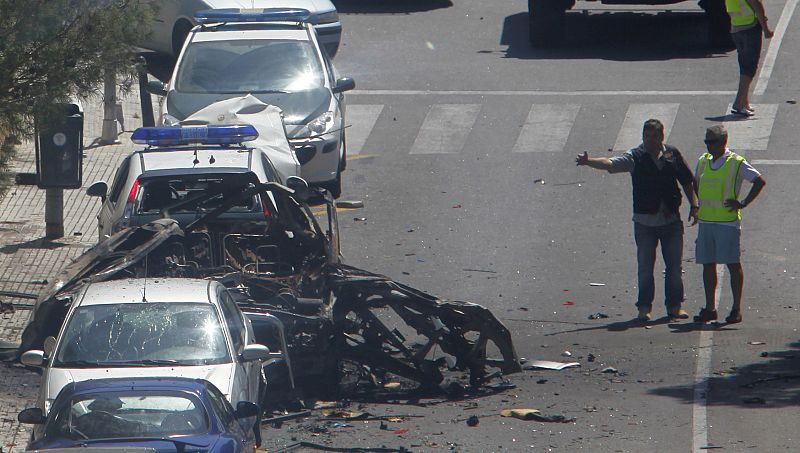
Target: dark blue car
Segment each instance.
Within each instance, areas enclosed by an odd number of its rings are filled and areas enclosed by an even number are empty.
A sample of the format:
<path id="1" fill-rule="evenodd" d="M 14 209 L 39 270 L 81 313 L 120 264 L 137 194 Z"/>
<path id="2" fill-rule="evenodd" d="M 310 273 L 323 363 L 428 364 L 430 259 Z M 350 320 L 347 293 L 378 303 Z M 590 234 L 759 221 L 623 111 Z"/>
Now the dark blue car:
<path id="1" fill-rule="evenodd" d="M 21 423 L 37 424 L 32 441 L 28 446 L 29 450 L 77 447 L 129 447 L 149 449 L 167 453 L 188 453 L 201 451 L 205 453 L 251 453 L 255 450 L 259 410 L 258 405 L 247 402 L 239 402 L 235 410 L 215 386 L 205 379 L 172 378 L 127 378 L 92 380 L 69 384 L 58 394 L 46 418 L 40 408 L 29 408 L 20 412 L 18 418 Z"/>

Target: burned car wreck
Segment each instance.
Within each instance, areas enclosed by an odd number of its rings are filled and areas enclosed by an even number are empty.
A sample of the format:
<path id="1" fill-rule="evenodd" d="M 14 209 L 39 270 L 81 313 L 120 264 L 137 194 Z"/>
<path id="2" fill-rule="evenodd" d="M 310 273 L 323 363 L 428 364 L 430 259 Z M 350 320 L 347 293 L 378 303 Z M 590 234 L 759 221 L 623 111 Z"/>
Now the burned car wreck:
<path id="1" fill-rule="evenodd" d="M 274 182 L 224 188 L 184 202 L 205 206 L 189 224 L 181 225 L 168 215 L 172 205 L 161 210 L 162 219 L 137 227 L 126 228 L 85 252 L 63 270 L 37 300 L 32 318 L 23 334 L 20 352 L 43 348 L 46 338 L 57 335 L 74 295 L 82 284 L 133 277 L 175 277 L 215 279 L 225 284 L 243 312 L 252 322 L 258 342 L 285 353 L 283 358 L 265 364 L 268 406 L 282 398 L 334 398 L 361 393 L 384 393 L 390 390 L 442 392 L 450 375 L 469 380 L 469 388 L 479 388 L 493 378 L 522 370 L 508 330 L 488 309 L 474 303 L 442 300 L 379 275 L 343 264 L 340 260 L 336 206 L 326 191 L 289 181 L 290 188 Z M 271 201 L 270 214 L 261 221 L 222 222 L 218 216 L 240 200 L 258 195 Z M 306 201 L 313 198 L 321 203 L 319 222 Z M 217 197 L 215 208 L 208 209 L 208 199 Z"/>

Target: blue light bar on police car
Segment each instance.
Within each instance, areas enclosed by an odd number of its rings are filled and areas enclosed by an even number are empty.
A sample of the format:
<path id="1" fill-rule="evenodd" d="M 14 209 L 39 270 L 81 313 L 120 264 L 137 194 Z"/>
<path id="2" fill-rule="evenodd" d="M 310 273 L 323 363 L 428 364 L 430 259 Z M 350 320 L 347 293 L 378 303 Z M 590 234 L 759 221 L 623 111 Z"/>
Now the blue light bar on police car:
<path id="1" fill-rule="evenodd" d="M 306 22 L 310 19 L 311 15 L 309 10 L 298 8 L 260 8 L 248 9 L 226 8 L 199 11 L 195 13 L 194 17 L 199 24 L 231 22 Z"/>
<path id="2" fill-rule="evenodd" d="M 176 127 L 144 127 L 136 129 L 133 133 L 131 138 L 134 143 L 161 146 L 170 146 L 194 143 L 214 145 L 212 144 L 238 144 L 258 138 L 258 131 L 250 124 L 236 124 L 234 125 L 188 126 Z"/>

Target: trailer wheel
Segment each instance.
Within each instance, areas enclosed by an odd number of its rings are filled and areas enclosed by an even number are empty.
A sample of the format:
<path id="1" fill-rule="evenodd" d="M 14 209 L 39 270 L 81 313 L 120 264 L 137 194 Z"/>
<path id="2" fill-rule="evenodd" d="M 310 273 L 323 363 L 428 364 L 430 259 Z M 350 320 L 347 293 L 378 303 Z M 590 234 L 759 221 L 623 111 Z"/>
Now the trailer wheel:
<path id="1" fill-rule="evenodd" d="M 529 28 L 529 39 L 532 46 L 537 47 L 553 47 L 563 42 L 566 34 L 566 10 L 574 5 L 574 0 L 560 1 L 562 0 L 528 0 Z"/>

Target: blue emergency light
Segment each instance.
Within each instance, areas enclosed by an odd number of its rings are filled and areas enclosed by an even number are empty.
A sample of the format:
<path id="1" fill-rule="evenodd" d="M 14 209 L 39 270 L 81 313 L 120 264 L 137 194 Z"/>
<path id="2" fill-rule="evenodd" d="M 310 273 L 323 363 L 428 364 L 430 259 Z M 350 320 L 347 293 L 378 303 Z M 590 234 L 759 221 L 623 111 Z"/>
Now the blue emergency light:
<path id="1" fill-rule="evenodd" d="M 298 8 L 259 8 L 249 9 L 226 8 L 222 9 L 205 10 L 196 12 L 194 16 L 196 21 L 200 24 L 235 22 L 306 22 L 310 19 L 311 15 L 309 10 Z"/>
<path id="2" fill-rule="evenodd" d="M 159 146 L 171 146 L 195 143 L 214 145 L 240 144 L 247 141 L 255 140 L 258 136 L 258 131 L 250 124 L 234 124 L 231 125 L 191 126 L 173 127 L 147 127 L 137 128 L 133 133 L 131 138 L 134 143 Z"/>

